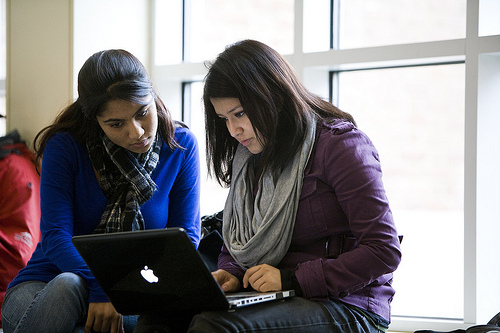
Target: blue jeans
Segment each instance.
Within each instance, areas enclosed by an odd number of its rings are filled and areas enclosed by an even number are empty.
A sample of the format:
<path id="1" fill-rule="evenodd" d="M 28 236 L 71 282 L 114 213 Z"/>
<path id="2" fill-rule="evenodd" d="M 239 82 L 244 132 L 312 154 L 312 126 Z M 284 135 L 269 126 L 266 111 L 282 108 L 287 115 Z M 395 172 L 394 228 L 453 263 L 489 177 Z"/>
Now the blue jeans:
<path id="1" fill-rule="evenodd" d="M 378 323 L 370 317 L 355 309 L 340 302 L 332 301 L 313 301 L 298 297 L 282 301 L 270 302 L 241 308 L 231 311 L 223 311 L 203 312 L 186 319 L 184 332 L 194 333 L 209 332 L 260 332 L 287 332 L 302 333 L 309 332 L 313 333 L 332 332 L 341 333 L 382 332 L 378 326 L 384 321 Z M 168 326 L 170 321 L 168 313 L 140 316 L 134 333 L 157 332 L 181 332 Z M 176 320 L 180 318 L 175 315 Z"/>
<path id="2" fill-rule="evenodd" d="M 49 282 L 31 281 L 22 283 L 7 290 L 2 308 L 2 321 L 4 333 L 57 332 L 69 333 L 74 332 L 83 332 L 87 314 L 88 304 L 88 291 L 84 279 L 72 273 L 62 273 Z M 137 317 L 129 316 L 124 316 L 125 332 L 132 332 Z"/>

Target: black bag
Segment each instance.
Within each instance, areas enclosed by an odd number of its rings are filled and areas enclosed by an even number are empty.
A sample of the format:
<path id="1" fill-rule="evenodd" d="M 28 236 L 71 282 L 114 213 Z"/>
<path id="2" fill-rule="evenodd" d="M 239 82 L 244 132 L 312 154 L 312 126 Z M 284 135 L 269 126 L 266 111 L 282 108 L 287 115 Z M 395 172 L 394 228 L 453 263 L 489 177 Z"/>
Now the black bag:
<path id="1" fill-rule="evenodd" d="M 478 325 L 472 326 L 466 329 L 459 329 L 448 332 L 442 332 L 430 330 L 419 330 L 414 333 L 500 333 L 500 313 L 496 314 L 486 325 Z"/>
<path id="2" fill-rule="evenodd" d="M 222 230 L 222 218 L 223 212 L 221 211 L 215 214 L 201 217 L 201 239 L 198 247 L 198 251 L 204 260 L 210 271 L 215 271 L 217 268 L 218 257 L 221 251 L 223 245 Z"/>
<path id="3" fill-rule="evenodd" d="M 206 215 L 201 218 L 201 237 L 203 238 L 210 233 L 214 231 L 218 231 L 218 233 L 222 235 L 223 212 L 224 211 L 221 211 L 211 215 Z"/>

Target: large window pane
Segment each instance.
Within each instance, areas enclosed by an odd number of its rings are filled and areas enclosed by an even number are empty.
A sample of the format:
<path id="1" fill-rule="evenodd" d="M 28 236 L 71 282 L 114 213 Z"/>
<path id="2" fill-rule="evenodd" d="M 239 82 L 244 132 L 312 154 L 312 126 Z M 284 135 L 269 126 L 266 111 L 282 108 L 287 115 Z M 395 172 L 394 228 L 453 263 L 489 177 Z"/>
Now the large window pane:
<path id="1" fill-rule="evenodd" d="M 465 38 L 466 12 L 466 0 L 369 0 L 341 0 L 340 29 L 340 49 L 412 43 L 451 39 Z"/>
<path id="2" fill-rule="evenodd" d="M 185 99 L 184 106 L 184 119 L 198 139 L 200 153 L 201 171 L 201 215 L 211 215 L 223 209 L 228 192 L 228 189 L 221 187 L 214 178 L 208 177 L 206 161 L 205 147 L 206 147 L 205 141 L 204 112 L 202 104 L 203 82 L 195 82 L 184 85 L 184 95 Z"/>
<path id="3" fill-rule="evenodd" d="M 346 72 L 339 73 L 339 107 L 353 115 L 360 129 L 369 135 L 379 152 L 384 173 L 384 181 L 399 232 L 404 235 L 402 246 L 403 260 L 395 275 L 394 283 L 396 294 L 393 304 L 393 315 L 453 318 L 463 318 L 463 262 L 464 132 L 464 64 L 399 68 Z"/>
<path id="4" fill-rule="evenodd" d="M 294 0 L 257 0 L 253 1 L 241 0 L 186 0 L 189 6 L 185 32 L 185 41 L 186 45 L 185 52 L 185 61 L 192 62 L 200 62 L 214 58 L 229 44 L 242 39 L 256 39 L 268 44 L 283 54 L 291 54 L 293 50 L 294 18 Z"/>
<path id="5" fill-rule="evenodd" d="M 484 36 L 495 35 L 500 34 L 500 1 L 496 0 L 480 0 L 479 5 L 479 36 Z"/>
<path id="6" fill-rule="evenodd" d="M 155 40 L 154 47 L 154 53 L 155 65 L 159 66 L 173 64 L 178 64 L 182 62 L 183 30 L 183 0 L 156 0 L 155 5 L 154 36 Z"/>
<path id="7" fill-rule="evenodd" d="M 331 47 L 330 43 L 331 29 L 331 0 L 304 0 L 303 5 L 303 52 L 312 52 L 327 51 Z"/>

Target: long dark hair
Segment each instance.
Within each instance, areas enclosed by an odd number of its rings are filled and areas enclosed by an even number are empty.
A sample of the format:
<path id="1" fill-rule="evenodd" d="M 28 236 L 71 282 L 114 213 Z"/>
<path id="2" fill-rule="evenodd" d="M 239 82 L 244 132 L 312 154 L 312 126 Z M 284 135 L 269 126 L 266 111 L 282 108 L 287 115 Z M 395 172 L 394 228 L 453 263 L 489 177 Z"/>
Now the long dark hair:
<path id="1" fill-rule="evenodd" d="M 37 166 L 41 161 L 46 144 L 54 133 L 65 131 L 69 133 L 79 142 L 83 144 L 89 139 L 96 138 L 101 130 L 96 118 L 104 109 L 110 100 L 120 99 L 136 103 L 144 103 L 146 97 L 153 96 L 157 109 L 160 134 L 167 145 L 173 149 L 179 147 L 174 138 L 175 126 L 169 112 L 155 91 L 146 69 L 138 59 L 127 51 L 118 49 L 97 52 L 87 59 L 80 71 L 78 77 L 78 99 L 60 112 L 52 124 L 42 129 L 35 137 L 34 144 Z"/>
<path id="2" fill-rule="evenodd" d="M 231 137 L 224 121 L 217 116 L 210 98 L 238 98 L 250 121 L 258 138 L 265 147 L 259 158 L 260 169 L 276 172 L 282 170 L 298 151 L 305 137 L 308 114 L 313 113 L 320 119 L 342 118 L 355 123 L 351 115 L 342 111 L 333 105 L 307 90 L 300 81 L 294 70 L 278 52 L 263 43 L 252 40 L 244 40 L 227 47 L 208 67 L 208 72 L 205 78 L 203 98 L 205 113 L 207 163 L 209 171 L 221 185 L 230 185 L 232 161 L 238 144 L 237 140 Z"/>

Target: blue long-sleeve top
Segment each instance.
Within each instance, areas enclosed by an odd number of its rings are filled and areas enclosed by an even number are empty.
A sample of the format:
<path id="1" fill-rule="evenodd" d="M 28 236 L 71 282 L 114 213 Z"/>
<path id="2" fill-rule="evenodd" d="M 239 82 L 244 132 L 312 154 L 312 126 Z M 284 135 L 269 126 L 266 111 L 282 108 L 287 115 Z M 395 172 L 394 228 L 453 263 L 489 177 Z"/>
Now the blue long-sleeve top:
<path id="1" fill-rule="evenodd" d="M 93 233 L 99 223 L 108 201 L 100 187 L 85 146 L 77 142 L 69 133 L 64 132 L 53 135 L 47 143 L 43 157 L 40 192 L 41 200 L 41 228 L 42 238 L 26 267 L 20 271 L 16 278 L 10 283 L 9 288 L 26 281 L 39 281 L 48 282 L 62 272 L 72 272 L 84 278 L 89 289 L 89 302 L 108 302 L 107 298 L 83 260 L 71 242 L 73 236 Z M 195 136 L 187 128 L 177 128 L 174 137 L 181 147 L 173 150 L 163 143 L 158 165 L 151 175 L 157 186 L 157 190 L 151 199 L 141 206 L 146 229 L 156 229 L 170 227 L 181 227 L 185 229 L 196 247 L 199 243 L 200 231 L 200 212 L 199 208 L 200 186 L 200 172 L 198 146 Z"/>

